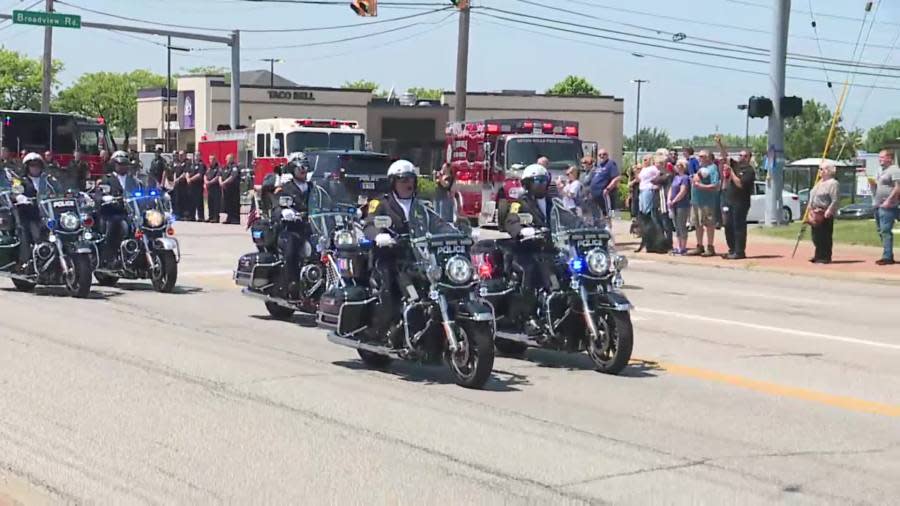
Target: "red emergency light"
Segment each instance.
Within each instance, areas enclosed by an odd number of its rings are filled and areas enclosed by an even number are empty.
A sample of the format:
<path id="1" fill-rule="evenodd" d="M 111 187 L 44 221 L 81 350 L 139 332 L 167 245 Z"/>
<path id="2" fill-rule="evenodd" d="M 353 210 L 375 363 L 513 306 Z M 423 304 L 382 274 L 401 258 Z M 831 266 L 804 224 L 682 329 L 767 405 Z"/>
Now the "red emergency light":
<path id="1" fill-rule="evenodd" d="M 547 122 L 542 125 L 543 132 L 547 133 L 551 133 L 553 130 L 553 123 L 552 123 Z"/>
<path id="2" fill-rule="evenodd" d="M 486 132 L 489 134 L 495 135 L 500 133 L 500 125 L 491 123 L 486 125 Z"/>
<path id="3" fill-rule="evenodd" d="M 528 130 L 529 130 L 533 129 L 534 125 L 534 123 L 530 121 L 527 121 L 523 123 L 523 129 Z"/>
<path id="4" fill-rule="evenodd" d="M 578 136 L 578 127 L 576 126 L 566 126 L 565 129 L 565 135 L 570 136 Z"/>

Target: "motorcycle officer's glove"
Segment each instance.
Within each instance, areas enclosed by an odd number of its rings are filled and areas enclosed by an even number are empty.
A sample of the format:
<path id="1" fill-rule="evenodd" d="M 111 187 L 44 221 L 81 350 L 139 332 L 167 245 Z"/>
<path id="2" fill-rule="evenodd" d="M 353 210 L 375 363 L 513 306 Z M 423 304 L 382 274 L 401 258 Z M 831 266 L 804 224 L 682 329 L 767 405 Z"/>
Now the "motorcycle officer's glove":
<path id="1" fill-rule="evenodd" d="M 297 213 L 292 209 L 283 209 L 281 212 L 281 219 L 284 221 L 296 221 L 298 217 L 298 213 Z"/>
<path id="2" fill-rule="evenodd" d="M 29 198 L 24 195 L 17 195 L 16 198 L 16 203 L 21 204 L 28 204 L 29 202 Z"/>
<path id="3" fill-rule="evenodd" d="M 282 174 L 280 177 L 279 182 L 282 186 L 292 181 L 294 177 L 290 174 Z"/>
<path id="4" fill-rule="evenodd" d="M 531 238 L 535 236 L 536 232 L 535 228 L 531 227 L 525 227 L 520 230 L 520 235 L 524 238 Z"/>
<path id="5" fill-rule="evenodd" d="M 396 241 L 390 234 L 386 233 L 378 233 L 375 238 L 375 242 L 378 247 L 387 247 L 395 245 Z"/>

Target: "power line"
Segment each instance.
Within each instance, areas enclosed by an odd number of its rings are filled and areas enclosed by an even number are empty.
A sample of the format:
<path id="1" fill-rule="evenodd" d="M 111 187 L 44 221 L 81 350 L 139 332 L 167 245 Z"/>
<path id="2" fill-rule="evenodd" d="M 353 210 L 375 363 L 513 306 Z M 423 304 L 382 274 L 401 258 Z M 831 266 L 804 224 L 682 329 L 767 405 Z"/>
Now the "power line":
<path id="1" fill-rule="evenodd" d="M 0 20 L 0 24 L 7 22 L 10 24 L 1 28 L 0 27 L 0 31 L 10 28 L 16 24 L 12 22 L 12 18 L 7 20 Z M 43 2 L 42 0 L 38 0 L 28 6 L 21 9 L 23 10 L 27 10 L 32 8 Z M 11 5 L 1 10 L 5 10 L 14 5 Z M 23 0 L 18 0 L 21 1 Z"/>
<path id="2" fill-rule="evenodd" d="M 665 61 L 683 63 L 708 68 L 712 68 L 768 77 L 769 72 L 755 71 L 746 69 L 684 59 L 671 56 L 665 56 L 642 52 L 637 54 L 631 50 L 623 48 L 598 44 L 582 40 L 576 40 L 542 32 L 538 32 L 545 36 L 582 43 L 611 50 L 630 54 L 641 57 L 653 58 Z M 517 24 L 563 32 L 594 38 L 607 39 L 607 38 L 592 34 L 543 25 L 539 25 L 485 13 L 482 8 L 477 11 L 479 16 L 484 16 L 496 19 L 510 21 Z M 809 78 L 797 76 L 788 76 L 791 80 L 821 83 L 827 82 L 820 79 Z M 900 87 L 892 87 L 872 85 L 858 85 L 856 87 L 881 89 L 895 91 L 900 91 Z M 502 25 L 516 30 L 521 29 L 510 25 Z M 764 60 L 755 60 L 761 63 L 769 63 Z M 812 68 L 818 70 L 818 67 L 800 67 L 804 68 Z M 729 56 L 720 56 L 725 58 Z"/>
<path id="3" fill-rule="evenodd" d="M 354 24 L 320 27 L 293 28 L 287 29 L 238 29 L 242 32 L 251 33 L 281 33 L 296 32 L 317 31 L 353 28 L 377 24 L 401 21 L 411 19 L 453 8 L 445 4 L 430 4 L 442 7 L 427 11 L 399 17 Z M 54 0 L 58 3 L 87 12 L 122 20 L 155 25 L 173 28 L 221 32 L 224 30 L 220 27 L 197 26 L 174 24 L 120 15 L 88 8 L 62 0 Z M 261 0 L 242 0 L 244 1 L 257 2 Z M 330 2 L 322 5 L 338 5 Z M 341 5 L 346 5 L 346 2 L 340 2 Z"/>
<path id="4" fill-rule="evenodd" d="M 863 21 L 865 18 L 823 13 L 819 12 L 817 16 L 856 22 Z M 771 5 L 762 4 L 746 0 L 726 0 L 727 2 L 771 10 Z M 888 22 L 878 22 L 882 24 L 894 26 L 900 26 L 900 23 Z M 792 12 L 804 14 L 808 12 L 796 9 L 792 9 Z"/>
<path id="5" fill-rule="evenodd" d="M 482 7 L 477 10 L 482 12 L 487 11 L 501 12 L 528 19 L 576 27 L 581 30 L 574 30 L 540 24 L 533 21 L 524 21 L 485 13 L 484 15 L 529 26 L 543 26 L 548 29 L 620 42 L 655 48 L 706 56 L 729 59 L 754 63 L 770 63 L 766 60 L 742 56 L 722 54 L 714 51 L 703 51 L 682 47 L 646 42 L 647 37 L 642 37 L 638 40 L 631 40 L 603 35 L 585 33 L 584 29 L 606 32 L 617 32 L 612 30 L 591 27 L 580 24 L 550 19 L 488 7 Z M 794 63 L 787 63 L 792 67 L 818 70 L 820 68 Z M 873 76 L 877 74 L 867 72 L 850 70 L 850 74 L 867 75 Z M 843 66 L 855 66 L 852 62 L 848 64 L 837 64 Z M 893 75 L 888 77 L 900 78 L 900 75 Z M 761 54 L 753 54 L 753 56 L 766 56 Z M 715 50 L 718 48 L 710 48 Z"/>
<path id="6" fill-rule="evenodd" d="M 810 22 L 816 41 L 819 56 L 824 58 L 824 56 L 819 36 L 816 22 L 812 7 L 812 0 L 808 0 L 810 15 Z M 832 85 L 832 81 L 823 61 L 822 65 L 822 69 L 825 75 L 827 82 L 827 86 L 834 100 L 835 104 L 837 104 L 838 100 Z"/>

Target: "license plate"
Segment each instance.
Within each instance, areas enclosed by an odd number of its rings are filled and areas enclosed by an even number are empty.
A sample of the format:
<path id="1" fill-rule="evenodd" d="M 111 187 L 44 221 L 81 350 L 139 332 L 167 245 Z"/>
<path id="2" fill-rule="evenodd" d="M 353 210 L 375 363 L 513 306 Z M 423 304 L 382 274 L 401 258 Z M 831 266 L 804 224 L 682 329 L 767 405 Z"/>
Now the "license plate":
<path id="1" fill-rule="evenodd" d="M 375 183 L 373 182 L 362 182 L 361 185 L 362 189 L 367 190 L 374 190 L 375 188 Z"/>

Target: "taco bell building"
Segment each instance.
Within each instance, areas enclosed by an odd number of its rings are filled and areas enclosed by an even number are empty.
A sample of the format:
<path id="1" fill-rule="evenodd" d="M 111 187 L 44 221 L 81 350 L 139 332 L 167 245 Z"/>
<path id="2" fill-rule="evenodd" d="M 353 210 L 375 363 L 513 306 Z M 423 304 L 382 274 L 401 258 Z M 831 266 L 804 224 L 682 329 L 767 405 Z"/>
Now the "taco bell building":
<path id="1" fill-rule="evenodd" d="M 241 124 L 251 128 L 255 119 L 279 117 L 354 120 L 366 131 L 372 149 L 411 160 L 424 169 L 439 167 L 443 160 L 446 124 L 454 117 L 455 93 L 445 92 L 440 100 L 421 100 L 408 96 L 393 100 L 375 97 L 368 91 L 326 87 L 302 86 L 266 71 L 241 72 Z M 158 145 L 164 145 L 168 125 L 170 150 L 180 149 L 192 152 L 206 133 L 227 128 L 229 120 L 229 86 L 223 75 L 191 75 L 177 78 L 177 91 L 171 91 L 171 107 L 166 115 L 166 89 L 140 89 L 137 98 L 137 150 L 151 151 Z M 550 96 L 528 91 L 503 91 L 499 92 L 470 92 L 467 96 L 467 119 L 537 118 L 574 120 L 580 123 L 581 140 L 596 142 L 612 154 L 621 156 L 623 145 L 623 99 L 610 96 Z"/>

